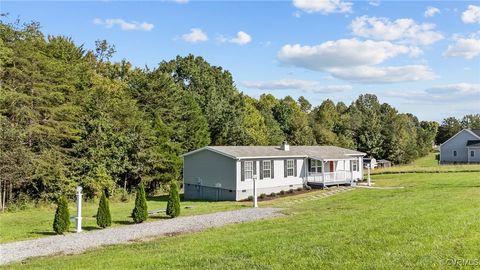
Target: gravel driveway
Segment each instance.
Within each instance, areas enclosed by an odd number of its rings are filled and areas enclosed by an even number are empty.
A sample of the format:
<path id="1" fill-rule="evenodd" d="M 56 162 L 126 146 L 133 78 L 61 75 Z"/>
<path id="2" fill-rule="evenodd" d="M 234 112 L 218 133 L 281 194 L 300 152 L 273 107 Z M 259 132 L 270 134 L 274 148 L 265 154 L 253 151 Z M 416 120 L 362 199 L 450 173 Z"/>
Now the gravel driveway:
<path id="1" fill-rule="evenodd" d="M 209 228 L 217 227 L 227 224 L 245 222 L 273 217 L 282 215 L 279 208 L 249 208 L 240 210 L 213 213 L 211 214 L 181 217 L 137 224 L 92 231 L 47 237 L 33 240 L 29 240 L 3 244 L 0 245 L 0 265 L 23 260 L 27 258 L 41 256 L 47 256 L 61 253 L 66 254 L 79 253 L 91 248 L 107 245 L 126 243 L 130 241 L 146 239 L 159 236 L 185 232 L 189 232 L 198 231 Z"/>

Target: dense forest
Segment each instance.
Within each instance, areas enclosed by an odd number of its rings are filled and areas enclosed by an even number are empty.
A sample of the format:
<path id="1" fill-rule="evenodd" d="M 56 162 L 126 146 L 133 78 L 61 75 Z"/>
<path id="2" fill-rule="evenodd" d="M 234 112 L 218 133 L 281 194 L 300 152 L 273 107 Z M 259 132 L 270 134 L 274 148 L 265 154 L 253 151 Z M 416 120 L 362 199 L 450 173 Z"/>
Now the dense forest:
<path id="1" fill-rule="evenodd" d="M 0 105 L 0 191 L 2 206 L 22 200 L 53 201 L 61 194 L 73 195 L 76 185 L 82 185 L 87 198 L 97 197 L 104 189 L 111 193 L 134 189 L 141 180 L 152 193 L 166 182 L 181 178 L 182 154 L 205 145 L 277 145 L 286 140 L 293 145 L 335 145 L 357 149 L 375 157 L 388 159 L 396 163 L 405 163 L 428 153 L 435 142 L 440 143 L 463 127 L 480 126 L 480 115 L 470 115 L 461 120 L 449 118 L 440 125 L 431 121 L 420 121 L 412 114 L 400 113 L 389 104 L 381 103 L 375 95 L 364 94 L 348 105 L 341 102 L 335 103 L 328 99 L 315 108 L 304 96 L 296 100 L 289 96 L 279 99 L 267 93 L 255 100 L 239 91 L 231 74 L 220 67 L 211 65 L 201 57 L 190 55 L 162 62 L 154 69 L 133 67 L 126 59 L 117 63 L 110 60 L 116 49 L 104 40 L 96 41 L 96 50 L 90 51 L 75 44 L 72 39 L 62 36 L 44 36 L 38 23 L 0 23 L 0 74 L 1 82 Z"/>

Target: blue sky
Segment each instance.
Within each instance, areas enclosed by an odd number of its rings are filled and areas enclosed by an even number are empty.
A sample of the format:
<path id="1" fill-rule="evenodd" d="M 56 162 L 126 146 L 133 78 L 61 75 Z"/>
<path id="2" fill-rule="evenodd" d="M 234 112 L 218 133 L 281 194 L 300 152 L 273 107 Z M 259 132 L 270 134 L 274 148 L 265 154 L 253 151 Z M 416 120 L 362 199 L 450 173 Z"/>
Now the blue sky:
<path id="1" fill-rule="evenodd" d="M 480 4 L 476 2 L 448 1 L 355 1 L 329 0 L 253 1 L 211 1 L 179 0 L 138 2 L 116 1 L 53 1 L 47 2 L 1 1 L 1 13 L 9 12 L 9 20 L 19 17 L 23 21 L 39 21 L 45 34 L 70 36 L 78 43 L 92 50 L 96 39 L 106 39 L 116 46 L 117 51 L 114 60 L 127 59 L 137 66 L 155 67 L 159 62 L 190 53 L 204 57 L 210 63 L 224 67 L 232 73 L 238 88 L 246 94 L 256 97 L 267 92 L 279 97 L 290 95 L 296 98 L 303 95 L 316 105 L 328 98 L 348 104 L 363 93 L 375 93 L 382 102 L 390 103 L 402 112 L 411 112 L 423 120 L 440 120 L 448 116 L 460 117 L 469 113 L 480 113 Z"/>

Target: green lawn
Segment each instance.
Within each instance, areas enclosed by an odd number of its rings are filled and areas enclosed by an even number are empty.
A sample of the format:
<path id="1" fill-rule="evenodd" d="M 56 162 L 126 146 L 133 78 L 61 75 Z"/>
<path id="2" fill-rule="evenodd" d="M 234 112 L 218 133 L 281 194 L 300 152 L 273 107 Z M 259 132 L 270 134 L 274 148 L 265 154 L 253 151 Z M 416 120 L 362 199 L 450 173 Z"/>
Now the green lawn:
<path id="1" fill-rule="evenodd" d="M 38 207 L 14 212 L 7 212 L 0 215 L 0 243 L 36 238 L 54 234 L 52 228 L 52 224 L 56 205 Z M 182 204 L 181 215 L 190 215 L 236 209 L 246 207 L 249 203 L 223 202 L 184 201 Z M 132 210 L 134 206 L 134 198 L 128 202 L 110 202 L 110 206 L 112 217 L 112 226 L 132 224 L 133 220 L 130 216 Z M 88 230 L 98 229 L 95 216 L 98 208 L 98 201 L 83 203 L 83 229 Z M 147 203 L 149 210 L 162 209 L 166 208 L 166 196 L 149 198 Z M 71 217 L 76 214 L 75 202 L 70 202 L 69 205 Z M 158 214 L 153 216 L 147 221 L 153 221 L 165 215 L 163 214 Z M 75 224 L 72 222 L 71 229 L 72 233 L 75 229 Z"/>
<path id="2" fill-rule="evenodd" d="M 467 164 L 455 165 L 451 164 L 447 165 L 439 165 L 437 160 L 435 158 L 436 153 L 431 153 L 424 157 L 420 158 L 409 164 L 403 165 L 399 165 L 388 168 L 382 168 L 376 169 L 371 171 L 371 174 L 380 174 L 399 173 L 418 172 L 418 173 L 427 172 L 480 172 L 480 164 Z"/>
<path id="3" fill-rule="evenodd" d="M 379 186 L 404 186 L 404 189 L 358 189 L 323 199 L 297 204 L 286 210 L 286 217 L 241 224 L 235 224 L 201 232 L 161 238 L 147 242 L 106 247 L 78 255 L 60 256 L 30 260 L 8 266 L 13 269 L 21 268 L 32 269 L 38 268 L 59 269 L 266 269 L 434 269 L 449 268 L 446 259 L 480 260 L 480 173 L 449 173 L 393 174 L 372 176 Z M 285 198 L 260 204 L 268 206 L 282 205 Z"/>

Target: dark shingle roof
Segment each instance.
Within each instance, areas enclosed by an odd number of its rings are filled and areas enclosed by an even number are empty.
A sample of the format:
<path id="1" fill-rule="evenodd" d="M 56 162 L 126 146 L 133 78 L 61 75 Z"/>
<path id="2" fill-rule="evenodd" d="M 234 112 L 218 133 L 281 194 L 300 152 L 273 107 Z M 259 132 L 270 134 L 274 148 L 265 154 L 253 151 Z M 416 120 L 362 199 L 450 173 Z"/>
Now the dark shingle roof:
<path id="1" fill-rule="evenodd" d="M 480 140 L 468 140 L 466 146 L 480 146 Z"/>
<path id="2" fill-rule="evenodd" d="M 478 136 L 480 136 L 480 129 L 469 129 Z"/>

